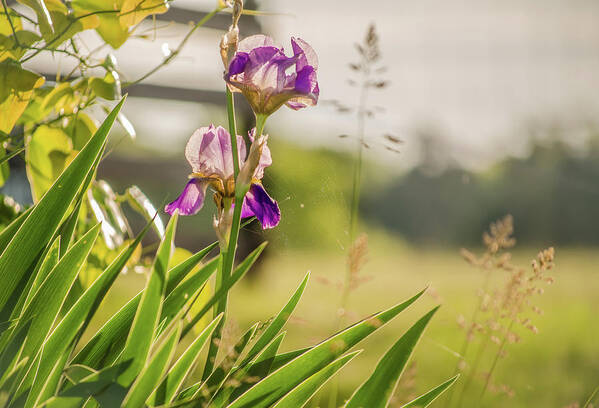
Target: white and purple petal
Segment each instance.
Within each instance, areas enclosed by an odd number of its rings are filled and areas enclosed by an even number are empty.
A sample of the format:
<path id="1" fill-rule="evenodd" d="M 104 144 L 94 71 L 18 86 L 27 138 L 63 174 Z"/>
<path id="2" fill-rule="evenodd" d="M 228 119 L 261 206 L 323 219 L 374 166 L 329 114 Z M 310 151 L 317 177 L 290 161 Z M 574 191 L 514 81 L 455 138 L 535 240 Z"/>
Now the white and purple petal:
<path id="1" fill-rule="evenodd" d="M 269 196 L 262 185 L 257 183 L 252 183 L 249 192 L 247 193 L 243 203 L 241 217 L 244 218 L 255 216 L 261 224 L 263 229 L 268 229 L 277 226 L 280 220 L 281 216 L 277 202 Z"/>
<path id="2" fill-rule="evenodd" d="M 205 176 L 216 176 L 221 179 L 225 180 L 233 175 L 233 166 L 231 142 L 229 133 L 222 126 L 215 127 L 212 125 L 209 127 L 203 127 L 195 131 L 187 143 L 185 151 L 185 155 L 192 168 L 194 173 L 199 173 Z M 242 137 L 237 135 L 239 158 L 245 157 L 245 144 Z"/>
<path id="3" fill-rule="evenodd" d="M 172 216 L 177 209 L 180 215 L 194 215 L 201 209 L 204 203 L 206 189 L 209 181 L 197 179 L 192 179 L 187 184 L 178 198 L 172 202 L 165 206 L 165 211 Z"/>

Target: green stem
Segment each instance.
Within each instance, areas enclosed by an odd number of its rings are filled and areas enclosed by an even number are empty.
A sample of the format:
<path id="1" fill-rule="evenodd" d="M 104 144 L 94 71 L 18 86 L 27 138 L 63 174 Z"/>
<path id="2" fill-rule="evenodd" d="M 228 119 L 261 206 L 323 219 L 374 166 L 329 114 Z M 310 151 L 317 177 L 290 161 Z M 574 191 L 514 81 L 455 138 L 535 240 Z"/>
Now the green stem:
<path id="1" fill-rule="evenodd" d="M 12 19 L 9 13 L 8 6 L 7 8 L 6 0 L 2 0 L 2 3 L 5 13 L 13 34 L 14 44 L 15 42 L 15 47 L 20 47 L 20 43 L 19 43 L 15 28 L 13 24 Z"/>
<path id="2" fill-rule="evenodd" d="M 240 228 L 243 199 L 247 193 L 249 186 L 241 186 L 236 183 L 235 196 L 231 228 L 227 243 L 225 248 L 221 248 L 221 255 L 222 263 L 217 276 L 217 288 L 229 279 L 234 263 Z M 212 372 L 218 351 L 218 344 L 221 338 L 224 316 L 220 324 L 215 330 L 212 337 L 202 378 L 205 380 Z M 265 127 L 266 116 L 256 115 L 256 134 L 261 135 Z M 215 311 L 215 315 L 226 312 L 228 296 L 226 293 L 222 300 L 218 303 Z M 237 152 L 237 139 L 233 132 L 231 133 L 232 152 Z M 227 108 L 230 115 L 233 110 L 233 98 L 227 98 Z M 229 115 L 230 121 L 229 125 L 234 124 L 234 117 L 232 121 Z"/>
<path id="3" fill-rule="evenodd" d="M 233 95 L 228 86 L 227 85 L 226 91 L 228 119 L 229 133 L 230 133 L 234 168 L 234 179 L 237 180 L 240 168 L 239 160 L 238 147 L 236 142 L 237 140 L 236 122 L 234 108 L 234 100 Z"/>

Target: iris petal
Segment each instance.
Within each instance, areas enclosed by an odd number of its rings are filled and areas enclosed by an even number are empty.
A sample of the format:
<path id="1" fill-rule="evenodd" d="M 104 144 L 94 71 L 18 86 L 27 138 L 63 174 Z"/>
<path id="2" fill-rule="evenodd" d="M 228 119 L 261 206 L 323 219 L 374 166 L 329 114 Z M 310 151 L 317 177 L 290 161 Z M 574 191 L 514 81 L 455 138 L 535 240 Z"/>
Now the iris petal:
<path id="1" fill-rule="evenodd" d="M 253 216 L 257 217 L 261 224 L 263 229 L 268 229 L 277 226 L 281 217 L 280 210 L 276 201 L 270 197 L 261 184 L 253 183 L 244 200 L 241 217 L 245 218 Z"/>
<path id="2" fill-rule="evenodd" d="M 202 207 L 204 202 L 205 192 L 209 181 L 205 181 L 197 179 L 193 179 L 188 182 L 183 191 L 177 199 L 165 206 L 165 211 L 172 216 L 177 209 L 180 215 L 195 215 Z"/>

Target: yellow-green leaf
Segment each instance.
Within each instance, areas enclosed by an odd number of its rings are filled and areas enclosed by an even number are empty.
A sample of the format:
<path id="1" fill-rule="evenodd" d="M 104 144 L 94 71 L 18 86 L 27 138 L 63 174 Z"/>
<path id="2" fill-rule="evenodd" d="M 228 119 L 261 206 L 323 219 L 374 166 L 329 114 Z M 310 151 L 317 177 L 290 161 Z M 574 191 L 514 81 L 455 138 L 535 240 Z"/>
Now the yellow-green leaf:
<path id="1" fill-rule="evenodd" d="M 54 128 L 47 126 L 40 126 L 35 132 L 31 138 L 27 146 L 26 151 L 27 174 L 31 185 L 32 193 L 35 202 L 37 202 L 50 187 L 66 167 L 72 158 L 73 149 L 71 140 L 65 132 L 59 128 Z"/>

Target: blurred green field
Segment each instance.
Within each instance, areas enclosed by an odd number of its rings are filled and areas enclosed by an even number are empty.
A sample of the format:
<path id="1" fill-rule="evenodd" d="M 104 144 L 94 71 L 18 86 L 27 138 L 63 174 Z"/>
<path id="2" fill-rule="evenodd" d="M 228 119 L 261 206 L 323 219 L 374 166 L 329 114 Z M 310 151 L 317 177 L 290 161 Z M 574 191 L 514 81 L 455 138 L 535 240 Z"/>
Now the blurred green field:
<path id="1" fill-rule="evenodd" d="M 509 346 L 509 353 L 498 365 L 496 382 L 509 385 L 515 392 L 514 398 L 489 394 L 482 405 L 490 407 L 562 407 L 587 398 L 599 383 L 599 327 L 596 322 L 599 305 L 599 249 L 557 249 L 555 281 L 535 303 L 546 312 L 533 319 L 540 334 L 523 332 L 523 342 Z M 417 391 L 424 391 L 450 376 L 457 360 L 448 350 L 459 350 L 464 335 L 455 322 L 459 313 L 469 317 L 476 300 L 476 290 L 482 283 L 481 273 L 466 264 L 455 250 L 427 250 L 410 248 L 399 242 L 371 235 L 369 260 L 363 271 L 373 279 L 352 293 L 350 309 L 359 318 L 405 299 L 429 284 L 439 296 L 428 295 L 369 340 L 365 353 L 352 362 L 352 367 L 341 372 L 342 389 L 348 390 L 365 379 L 384 350 L 419 316 L 439 302 L 443 306 L 433 320 L 415 354 Z M 345 259 L 341 250 L 336 253 L 321 253 L 292 250 L 280 252 L 265 263 L 261 275 L 235 289 L 232 296 L 232 312 L 242 329 L 257 319 L 267 319 L 286 299 L 308 270 L 312 273 L 312 280 L 295 314 L 296 320 L 289 325 L 288 335 L 284 343 L 289 349 L 306 346 L 305 339 L 320 340 L 333 330 L 333 320 L 339 297 L 336 288 L 318 282 L 317 276 L 334 281 L 342 279 Z M 536 254 L 536 249 L 518 249 L 514 255 L 515 261 L 526 266 Z M 471 388 L 474 401 L 464 400 L 464 406 L 475 407 L 483 383 L 476 381 Z M 434 406 L 443 407 L 442 399 Z"/>
<path id="2" fill-rule="evenodd" d="M 403 383 L 398 390 L 400 394 L 425 391 L 452 375 L 457 359 L 452 351 L 460 350 L 464 334 L 455 322 L 459 314 L 469 316 L 477 300 L 476 293 L 482 282 L 481 272 L 467 265 L 456 250 L 411 248 L 399 240 L 375 232 L 370 234 L 369 259 L 362 272 L 373 278 L 350 295 L 351 321 L 355 320 L 404 300 L 426 286 L 434 289 L 411 308 L 362 344 L 366 351 L 340 373 L 341 396 L 347 397 L 349 390 L 364 380 L 387 348 L 418 317 L 440 302 L 442 307 L 431 323 L 414 355 L 416 364 L 415 389 L 408 391 Z M 534 318 L 539 334 L 522 331 L 523 342 L 508 346 L 508 355 L 500 361 L 495 378 L 496 384 L 507 384 L 516 394 L 512 397 L 489 392 L 480 406 L 477 400 L 483 385 L 480 379 L 476 379 L 461 406 L 468 407 L 563 407 L 575 402 L 583 403 L 599 383 L 599 327 L 596 322 L 599 305 L 599 249 L 557 249 L 555 281 L 535 303 L 546 312 Z M 283 345 L 286 350 L 308 346 L 330 335 L 334 330 L 334 321 L 340 293 L 333 285 L 322 284 L 322 278 L 335 282 L 342 280 L 345 265 L 344 250 L 322 252 L 280 248 L 269 253 L 258 274 L 249 276 L 232 290 L 230 311 L 238 334 L 258 320 L 266 320 L 274 315 L 295 289 L 307 271 L 311 271 L 312 279 L 287 329 L 288 333 Z M 143 284 L 143 275 L 129 274 L 121 277 L 111 304 L 114 309 Z M 514 253 L 514 262 L 526 266 L 539 250 L 518 248 Z M 432 405 L 443 408 L 445 399 L 441 399 Z M 320 406 L 326 407 L 326 395 L 322 395 Z M 483 361 L 481 369 L 486 370 L 491 361 Z M 496 276 L 495 283 L 501 283 L 506 276 Z"/>

